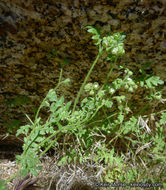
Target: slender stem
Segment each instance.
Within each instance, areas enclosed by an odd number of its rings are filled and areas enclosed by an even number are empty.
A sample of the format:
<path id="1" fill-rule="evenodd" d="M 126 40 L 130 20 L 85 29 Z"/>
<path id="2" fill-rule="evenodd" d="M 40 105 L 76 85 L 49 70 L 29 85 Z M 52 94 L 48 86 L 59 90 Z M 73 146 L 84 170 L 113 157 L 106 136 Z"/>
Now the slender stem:
<path id="1" fill-rule="evenodd" d="M 142 116 L 145 117 L 143 116 L 153 115 L 157 115 L 162 113 L 166 111 L 166 109 L 155 113 L 151 113 L 147 115 Z"/>
<path id="2" fill-rule="evenodd" d="M 47 95 L 43 100 L 39 107 L 39 109 L 38 109 L 35 117 L 35 121 L 33 129 L 30 134 L 27 138 L 27 142 L 30 142 L 31 138 L 31 137 L 35 131 L 36 127 L 36 124 L 38 123 L 36 123 L 40 110 L 42 107 L 43 102 L 45 102 L 47 98 Z M 59 79 L 58 84 L 54 89 L 55 90 L 60 86 L 62 78 L 62 73 L 63 69 L 61 67 L 60 75 Z M 26 145 L 26 147 L 23 153 L 23 155 L 25 155 L 30 146 L 36 138 L 34 139 L 33 139 L 29 145 Z"/>
<path id="3" fill-rule="evenodd" d="M 100 90 L 102 90 L 104 88 L 108 81 L 110 77 L 116 63 L 118 58 L 118 56 L 116 56 L 115 60 L 109 72 L 105 81 Z"/>
<path id="4" fill-rule="evenodd" d="M 110 70 L 104 83 L 98 91 L 99 92 L 104 88 L 108 81 L 114 68 L 115 63 L 116 64 L 118 57 L 118 55 L 115 59 L 115 60 Z M 96 97 L 97 93 L 96 93 L 94 98 L 96 99 Z"/>
<path id="5" fill-rule="evenodd" d="M 58 139 L 60 137 L 55 138 L 52 142 L 51 140 L 51 142 L 47 148 L 39 155 L 39 158 L 41 158 L 52 146 Z"/>
<path id="6" fill-rule="evenodd" d="M 98 61 L 102 53 L 102 49 L 99 49 L 99 52 L 94 62 L 93 63 L 93 64 L 88 73 L 80 89 L 79 93 L 78 93 L 74 103 L 74 108 L 73 106 L 72 115 L 74 113 L 75 109 L 81 94 L 86 83 L 95 65 Z"/>
<path id="7" fill-rule="evenodd" d="M 6 184 L 7 183 L 14 179 L 18 174 L 18 171 L 17 173 L 12 175 L 9 179 L 6 180 Z"/>
<path id="8" fill-rule="evenodd" d="M 59 89 L 59 87 L 61 83 L 62 77 L 62 73 L 63 69 L 61 67 L 60 75 L 59 79 L 58 84 L 54 89 L 55 92 L 58 87 Z M 43 100 L 42 103 L 41 103 L 39 108 L 35 117 L 35 123 L 36 125 L 36 121 L 38 117 L 39 112 L 42 106 L 43 102 L 45 102 L 46 98 L 47 100 L 47 95 Z"/>
<path id="9" fill-rule="evenodd" d="M 50 139 L 56 135 L 56 134 L 61 132 L 60 128 L 59 130 L 56 131 L 48 137 L 46 138 L 41 142 L 40 141 L 40 145 L 39 143 L 35 149 L 36 150 L 37 150 L 41 147 L 42 147 L 43 144 L 49 141 L 49 139 Z M 61 126 L 59 122 L 56 123 L 58 124 L 56 125 Z"/>

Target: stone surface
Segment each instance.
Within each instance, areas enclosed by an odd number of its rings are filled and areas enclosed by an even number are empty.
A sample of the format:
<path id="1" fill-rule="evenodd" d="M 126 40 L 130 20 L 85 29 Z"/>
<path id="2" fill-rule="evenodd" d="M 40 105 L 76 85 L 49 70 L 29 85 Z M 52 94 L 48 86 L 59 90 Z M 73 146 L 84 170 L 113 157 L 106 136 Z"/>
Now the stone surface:
<path id="1" fill-rule="evenodd" d="M 57 93 L 60 95 L 65 95 L 66 100 L 74 99 L 97 53 L 97 49 L 93 44 L 90 34 L 83 28 L 86 25 L 92 25 L 102 30 L 103 35 L 109 32 L 126 32 L 127 36 L 125 42 L 125 47 L 126 53 L 119 61 L 135 71 L 144 63 L 149 62 L 153 63 L 149 70 L 155 74 L 161 77 L 162 80 L 166 81 L 166 43 L 165 39 L 166 31 L 166 0 L 122 0 L 124 1 L 117 0 L 109 1 L 103 0 L 99 1 L 81 0 L 68 1 L 64 0 L 37 0 L 1 0 L 0 3 L 0 126 L 4 127 L 4 123 L 11 123 L 11 125 L 18 124 L 18 120 L 26 122 L 28 121 L 21 111 L 19 105 L 33 118 L 33 111 L 39 104 L 49 90 L 55 87 L 58 81 L 60 70 L 59 62 L 64 58 L 70 59 L 70 63 L 64 67 L 63 75 L 63 79 L 70 78 L 72 83 L 67 87 L 62 86 Z M 96 81 L 102 84 L 108 71 L 109 66 L 105 63 L 100 63 L 95 66 L 89 81 Z M 54 56 L 48 59 L 49 55 L 55 47 L 58 51 L 59 59 Z M 17 98 L 16 106 L 11 106 L 11 99 Z M 115 72 L 112 77 L 116 77 L 119 75 Z M 163 95 L 166 96 L 166 88 Z M 27 104 L 21 104 L 22 101 Z"/>

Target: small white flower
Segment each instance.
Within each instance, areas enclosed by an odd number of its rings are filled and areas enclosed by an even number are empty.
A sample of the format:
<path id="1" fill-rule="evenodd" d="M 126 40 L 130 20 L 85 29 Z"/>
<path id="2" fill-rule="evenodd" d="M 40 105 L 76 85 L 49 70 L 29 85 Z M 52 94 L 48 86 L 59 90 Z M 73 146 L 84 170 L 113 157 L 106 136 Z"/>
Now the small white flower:
<path id="1" fill-rule="evenodd" d="M 132 81 L 132 79 L 130 78 L 126 79 L 129 81 Z"/>
<path id="2" fill-rule="evenodd" d="M 117 54 L 119 49 L 118 48 L 114 48 L 112 51 L 113 54 Z"/>
<path id="3" fill-rule="evenodd" d="M 96 81 L 93 86 L 95 90 L 97 90 L 99 86 L 99 85 Z"/>
<path id="4" fill-rule="evenodd" d="M 116 91 L 112 88 L 110 88 L 109 92 L 112 94 Z"/>
<path id="5" fill-rule="evenodd" d="M 97 88 L 99 86 L 97 84 L 93 86 Z"/>

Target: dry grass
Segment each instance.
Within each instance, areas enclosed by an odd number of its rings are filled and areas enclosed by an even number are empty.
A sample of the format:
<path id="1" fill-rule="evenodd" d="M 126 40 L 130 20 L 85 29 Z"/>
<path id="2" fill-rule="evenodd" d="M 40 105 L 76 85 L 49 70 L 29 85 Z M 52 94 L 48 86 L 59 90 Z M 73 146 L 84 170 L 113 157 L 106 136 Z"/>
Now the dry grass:
<path id="1" fill-rule="evenodd" d="M 42 170 L 37 177 L 39 178 L 38 182 L 37 184 L 41 187 L 38 189 L 45 190 L 71 190 L 75 189 L 91 190 L 96 189 L 93 184 L 97 181 L 100 181 L 101 168 L 98 168 L 96 165 L 89 162 L 85 163 L 81 165 L 74 166 L 73 164 L 64 165 L 60 166 L 57 165 L 59 156 L 56 154 L 55 156 L 51 157 L 47 156 L 43 157 L 42 162 L 43 169 Z M 19 167 L 16 163 L 16 161 L 1 160 L 0 167 L 1 168 L 0 173 L 0 178 L 4 180 L 6 180 L 12 176 L 14 174 L 19 171 Z M 14 185 L 17 184 L 20 179 L 16 179 L 8 183 L 8 188 L 10 189 L 14 189 Z"/>

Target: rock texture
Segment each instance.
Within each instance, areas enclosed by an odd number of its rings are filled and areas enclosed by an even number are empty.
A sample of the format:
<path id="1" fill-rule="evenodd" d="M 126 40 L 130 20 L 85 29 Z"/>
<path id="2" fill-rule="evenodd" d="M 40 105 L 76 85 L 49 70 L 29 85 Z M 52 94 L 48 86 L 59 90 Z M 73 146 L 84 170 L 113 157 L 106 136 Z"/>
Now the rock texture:
<path id="1" fill-rule="evenodd" d="M 91 65 L 97 53 L 97 48 L 94 46 L 90 36 L 83 27 L 86 25 L 92 25 L 102 30 L 103 35 L 109 32 L 126 32 L 127 36 L 125 42 L 125 47 L 126 53 L 119 61 L 135 71 L 144 63 L 149 62 L 153 63 L 148 71 L 160 76 L 162 80 L 166 81 L 166 0 L 114 0 L 110 1 L 104 0 L 97 1 L 87 0 L 28 0 L 0 0 L 0 126 L 16 127 L 27 121 L 20 109 L 24 109 L 33 118 L 33 111 L 38 106 L 42 99 L 50 89 L 55 87 L 58 81 L 60 70 L 60 62 L 64 59 L 69 60 L 69 64 L 64 67 L 63 75 L 63 79 L 70 78 L 72 83 L 67 87 L 62 86 L 57 93 L 60 95 L 65 95 L 67 100 L 71 99 L 73 100 Z M 96 81 L 102 84 L 110 66 L 103 62 L 95 66 L 89 81 Z M 58 52 L 59 58 L 55 57 L 55 48 Z M 119 74 L 115 72 L 112 77 L 116 78 Z M 166 88 L 164 92 L 166 96 Z"/>

